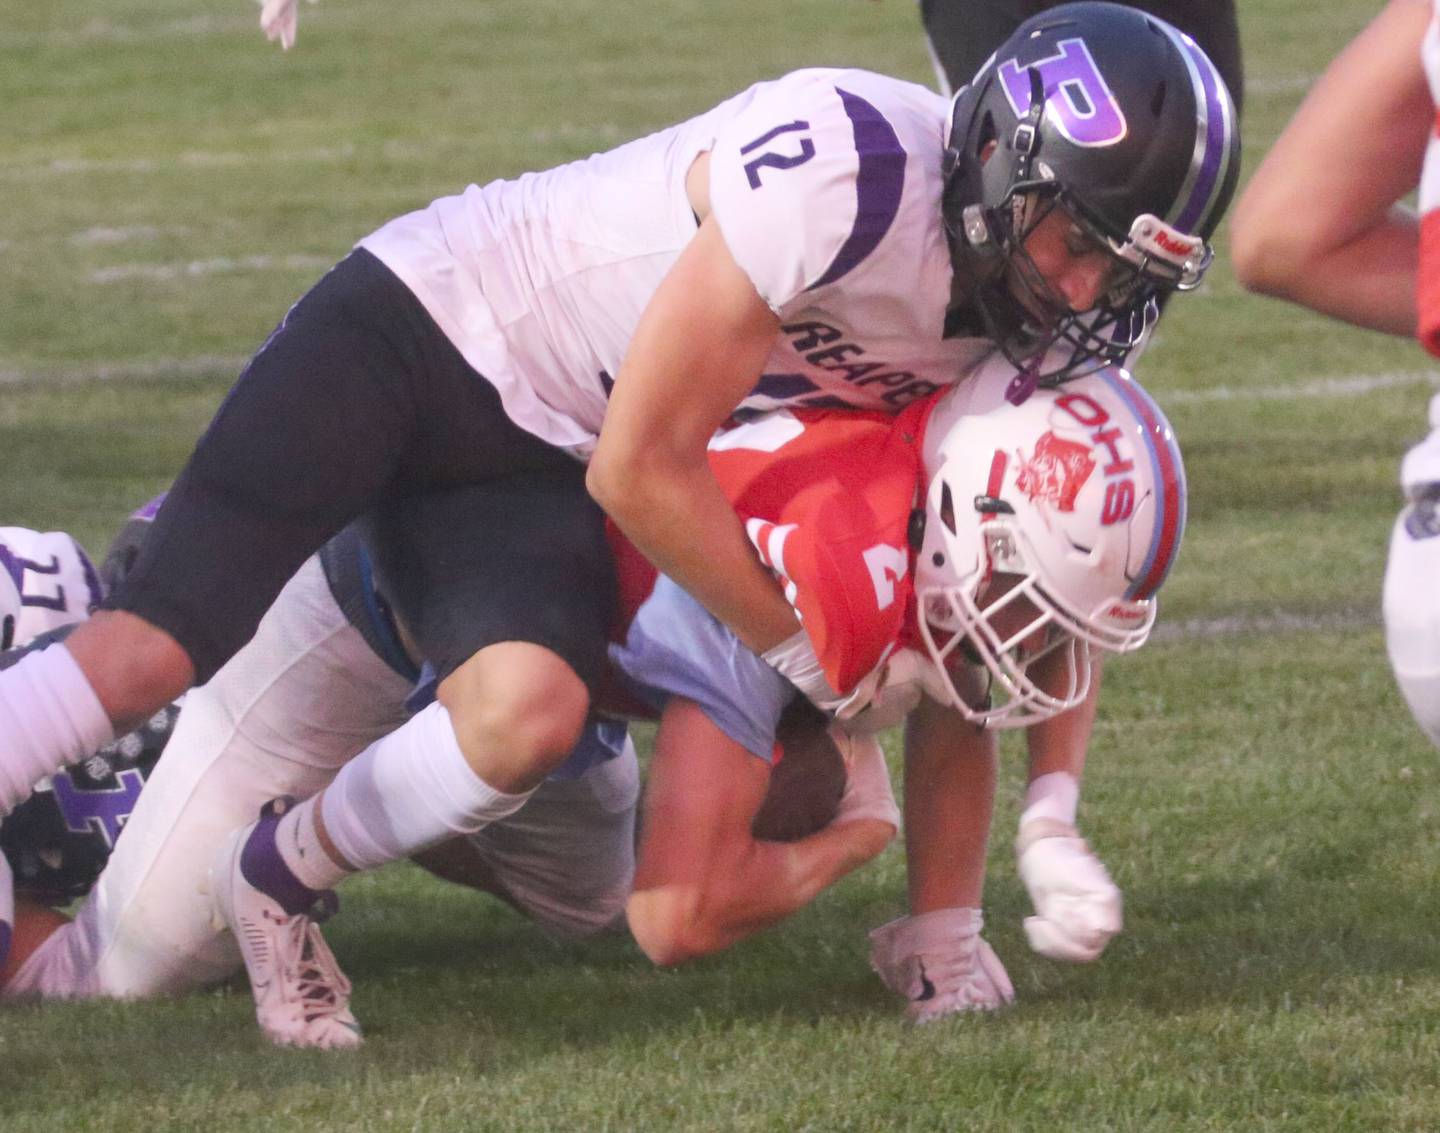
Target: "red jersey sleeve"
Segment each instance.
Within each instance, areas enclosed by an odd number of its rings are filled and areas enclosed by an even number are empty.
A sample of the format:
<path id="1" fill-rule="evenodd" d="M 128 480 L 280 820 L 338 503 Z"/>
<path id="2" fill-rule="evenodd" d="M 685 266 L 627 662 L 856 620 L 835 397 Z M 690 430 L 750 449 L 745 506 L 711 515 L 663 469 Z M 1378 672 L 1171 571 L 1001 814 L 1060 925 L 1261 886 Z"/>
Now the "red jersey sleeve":
<path id="1" fill-rule="evenodd" d="M 884 658 L 899 638 L 912 592 L 907 530 L 921 480 L 917 417 L 907 412 L 899 417 L 855 411 L 779 411 L 724 432 L 712 445 L 711 464 L 722 486 L 734 504 L 762 561 L 775 573 L 805 627 L 830 682 L 837 691 L 847 692 Z"/>

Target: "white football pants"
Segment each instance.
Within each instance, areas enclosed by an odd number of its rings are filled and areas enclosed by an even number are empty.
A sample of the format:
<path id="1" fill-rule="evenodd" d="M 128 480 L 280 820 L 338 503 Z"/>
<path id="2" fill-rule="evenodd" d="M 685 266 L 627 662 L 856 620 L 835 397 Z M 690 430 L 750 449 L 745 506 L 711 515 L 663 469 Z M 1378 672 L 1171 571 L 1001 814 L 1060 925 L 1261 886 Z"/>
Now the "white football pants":
<path id="1" fill-rule="evenodd" d="M 208 886 L 208 868 L 226 834 L 254 820 L 265 801 L 283 794 L 305 799 L 325 787 L 345 762 L 404 721 L 409 684 L 380 660 L 338 610 L 317 558 L 311 557 L 282 591 L 250 641 L 208 684 L 189 692 L 174 732 L 102 874 L 72 923 L 58 930 L 29 958 L 2 994 L 51 998 L 138 997 L 181 992 L 226 978 L 242 964 L 232 937 L 214 923 Z M 469 838 L 478 856 L 521 908 L 548 928 L 581 934 L 612 924 L 623 911 L 634 869 L 634 823 L 640 780 L 633 748 L 627 743 L 624 754 L 571 781 L 546 781 L 519 812 Z"/>

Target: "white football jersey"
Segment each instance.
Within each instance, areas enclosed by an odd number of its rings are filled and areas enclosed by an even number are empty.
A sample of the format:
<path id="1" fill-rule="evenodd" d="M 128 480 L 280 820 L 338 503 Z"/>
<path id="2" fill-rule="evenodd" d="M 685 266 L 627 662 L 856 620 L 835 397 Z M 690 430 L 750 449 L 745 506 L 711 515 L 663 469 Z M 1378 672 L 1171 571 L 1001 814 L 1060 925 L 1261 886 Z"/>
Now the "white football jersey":
<path id="1" fill-rule="evenodd" d="M 782 333 L 746 406 L 758 409 L 782 405 L 853 406 L 892 412 L 961 376 L 993 348 L 987 339 L 942 337 L 953 274 L 939 207 L 946 100 L 920 86 L 859 70 L 811 69 L 756 85 L 696 118 L 601 154 L 544 172 L 470 188 L 393 221 L 360 242 L 406 283 L 473 368 L 496 386 L 510 418 L 544 440 L 586 457 L 599 431 L 611 387 L 640 316 L 658 285 L 698 226 L 685 191 L 685 176 L 698 155 L 709 152 L 711 207 L 732 254 L 782 322 Z"/>
<path id="2" fill-rule="evenodd" d="M 102 596 L 98 574 L 85 552 L 70 535 L 60 532 L 42 533 L 19 527 L 0 527 L 0 570 L 9 575 L 19 596 L 19 606 L 12 645 L 20 646 L 42 633 L 86 618 Z"/>

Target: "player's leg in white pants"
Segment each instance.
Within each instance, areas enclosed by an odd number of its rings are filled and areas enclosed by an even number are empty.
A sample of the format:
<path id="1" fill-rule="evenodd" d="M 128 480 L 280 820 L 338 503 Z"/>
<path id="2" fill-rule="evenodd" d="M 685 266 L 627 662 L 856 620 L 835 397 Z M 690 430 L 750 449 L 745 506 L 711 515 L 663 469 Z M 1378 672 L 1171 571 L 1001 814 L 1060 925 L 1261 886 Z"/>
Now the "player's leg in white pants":
<path id="1" fill-rule="evenodd" d="M 547 930 L 563 936 L 586 937 L 620 922 L 633 880 L 635 860 L 635 824 L 640 788 L 639 770 L 634 747 L 627 737 L 622 754 L 590 768 L 577 778 L 548 778 L 517 812 L 443 848 L 448 861 L 461 867 L 457 872 L 436 871 L 464 884 L 463 852 L 473 856 L 473 871 L 481 876 L 480 887 L 501 894 Z"/>
<path id="2" fill-rule="evenodd" d="M 239 952 L 229 933 L 214 926 L 207 880 L 210 864 L 226 834 L 253 821 L 263 803 L 282 794 L 306 798 L 325 786 L 347 759 L 403 722 L 408 684 L 373 653 L 335 605 L 317 558 L 312 558 L 298 571 L 262 621 L 253 639 L 206 685 L 189 693 L 174 733 L 97 884 L 72 923 L 53 934 L 24 965 L 4 993 L 59 998 L 101 996 L 130 997 L 179 992 L 226 977 L 240 966 Z"/>
<path id="3" fill-rule="evenodd" d="M 1407 531 L 1407 522 L 1417 504 L 1403 510 L 1393 531 L 1385 578 L 1383 602 L 1387 649 L 1397 682 L 1417 722 L 1435 744 L 1440 747 L 1440 534 L 1425 534 L 1424 530 Z"/>

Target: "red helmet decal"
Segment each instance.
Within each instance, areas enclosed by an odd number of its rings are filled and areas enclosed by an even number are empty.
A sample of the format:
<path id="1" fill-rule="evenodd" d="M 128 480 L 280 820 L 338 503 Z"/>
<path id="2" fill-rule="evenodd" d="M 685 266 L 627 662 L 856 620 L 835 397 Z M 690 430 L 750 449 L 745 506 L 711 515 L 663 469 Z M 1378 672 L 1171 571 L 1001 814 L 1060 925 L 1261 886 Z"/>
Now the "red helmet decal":
<path id="1" fill-rule="evenodd" d="M 1017 477 L 1017 488 L 1026 493 L 1031 503 L 1048 503 L 1061 512 L 1072 512 L 1078 495 L 1097 465 L 1087 445 L 1058 437 L 1052 432 L 1046 432 L 1037 442 L 1033 456 L 1027 459 L 1022 453 L 1017 453 L 1021 465 Z"/>

